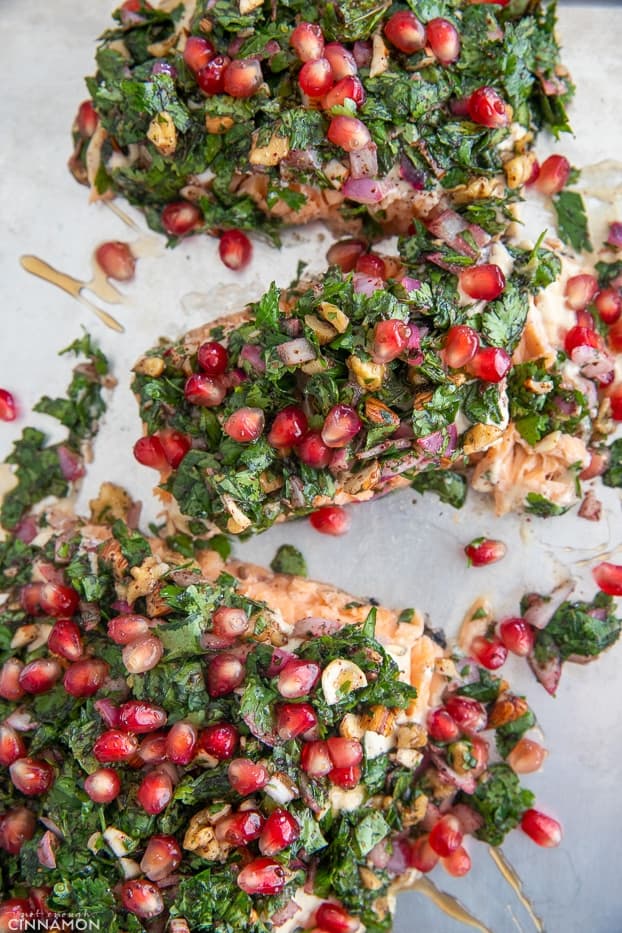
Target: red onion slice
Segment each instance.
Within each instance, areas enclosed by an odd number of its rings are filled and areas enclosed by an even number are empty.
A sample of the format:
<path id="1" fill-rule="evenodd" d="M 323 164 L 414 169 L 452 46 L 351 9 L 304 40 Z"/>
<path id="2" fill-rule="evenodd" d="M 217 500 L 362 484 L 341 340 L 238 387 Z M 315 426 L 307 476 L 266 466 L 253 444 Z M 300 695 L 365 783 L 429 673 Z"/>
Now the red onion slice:
<path id="1" fill-rule="evenodd" d="M 375 143 L 370 144 L 358 150 L 350 152 L 349 157 L 351 173 L 352 179 L 359 179 L 363 178 L 374 179 L 378 172 L 377 147 Z"/>
<path id="2" fill-rule="evenodd" d="M 575 583 L 571 580 L 567 580 L 557 586 L 552 592 L 548 598 L 546 598 L 538 594 L 531 594 L 527 597 L 529 605 L 524 615 L 525 620 L 531 625 L 540 630 L 545 628 L 552 618 L 555 613 L 573 592 Z"/>
<path id="3" fill-rule="evenodd" d="M 370 178 L 358 178 L 350 177 L 343 186 L 342 191 L 345 197 L 358 203 L 367 204 L 376 204 L 383 200 L 386 196 L 394 187 L 393 183 L 385 180 Z"/>
<path id="4" fill-rule="evenodd" d="M 261 373 L 265 372 L 266 366 L 265 362 L 262 356 L 262 350 L 258 345 L 250 344 L 244 344 L 238 356 L 238 362 L 246 361 L 251 368 L 257 373 Z"/>
<path id="5" fill-rule="evenodd" d="M 353 288 L 356 293 L 363 294 L 370 296 L 376 292 L 376 291 L 383 290 L 385 286 L 384 280 L 380 278 L 367 275 L 363 273 L 355 273 L 353 277 Z"/>
<path id="6" fill-rule="evenodd" d="M 458 252 L 475 259 L 479 257 L 479 251 L 489 244 L 491 238 L 482 227 L 474 224 L 470 224 L 457 212 L 450 210 L 444 210 L 426 222 L 427 228 L 432 235 L 440 239 Z M 468 241 L 464 239 L 463 234 L 468 231 L 478 249 L 474 249 Z"/>
<path id="7" fill-rule="evenodd" d="M 283 363 L 287 366 L 299 366 L 316 358 L 316 353 L 312 345 L 306 338 L 302 337 L 280 344 L 276 349 L 279 356 Z"/>

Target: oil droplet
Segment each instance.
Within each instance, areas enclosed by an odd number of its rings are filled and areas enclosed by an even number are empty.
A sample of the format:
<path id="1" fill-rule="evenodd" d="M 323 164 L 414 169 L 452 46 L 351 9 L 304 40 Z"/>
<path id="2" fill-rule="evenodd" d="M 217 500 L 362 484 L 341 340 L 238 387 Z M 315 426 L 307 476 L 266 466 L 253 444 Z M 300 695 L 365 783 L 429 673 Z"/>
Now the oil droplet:
<path id="1" fill-rule="evenodd" d="M 46 262 L 33 255 L 25 255 L 19 258 L 21 266 L 28 272 L 54 285 L 69 294 L 92 312 L 107 326 L 116 332 L 123 333 L 125 328 L 110 314 L 93 303 L 83 296 L 82 290 L 88 288 L 110 303 L 119 303 L 122 299 L 120 293 L 104 279 L 106 284 L 105 289 L 96 276 L 91 283 L 82 282 L 69 275 L 59 271 Z"/>
<path id="2" fill-rule="evenodd" d="M 543 933 L 544 927 L 542 920 L 536 914 L 531 902 L 524 893 L 523 887 L 523 883 L 516 871 L 507 860 L 502 851 L 491 846 L 488 847 L 489 854 L 502 876 L 515 893 L 528 914 L 535 928 L 539 933 Z"/>
<path id="3" fill-rule="evenodd" d="M 489 928 L 485 926 L 479 921 L 453 896 L 438 889 L 435 884 L 426 877 L 421 877 L 411 886 L 412 890 L 420 892 L 429 899 L 444 913 L 454 919 L 483 933 L 492 933 Z"/>

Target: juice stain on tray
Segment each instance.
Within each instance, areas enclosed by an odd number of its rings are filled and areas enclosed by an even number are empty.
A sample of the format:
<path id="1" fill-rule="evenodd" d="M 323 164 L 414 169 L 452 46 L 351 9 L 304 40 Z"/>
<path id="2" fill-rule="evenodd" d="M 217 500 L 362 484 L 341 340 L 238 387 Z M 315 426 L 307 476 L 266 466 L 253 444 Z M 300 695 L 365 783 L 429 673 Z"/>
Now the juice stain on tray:
<path id="1" fill-rule="evenodd" d="M 120 333 L 124 332 L 123 326 L 110 314 L 93 303 L 83 296 L 82 290 L 87 288 L 103 300 L 115 305 L 122 301 L 122 295 L 107 280 L 102 272 L 95 272 L 93 279 L 89 282 L 80 281 L 69 275 L 59 271 L 46 262 L 33 255 L 25 255 L 19 258 L 21 266 L 28 272 L 56 286 L 69 294 L 95 314 L 107 327 Z"/>
<path id="2" fill-rule="evenodd" d="M 491 858 L 507 883 L 512 889 L 525 909 L 538 933 L 544 933 L 544 926 L 542 921 L 536 914 L 531 902 L 525 894 L 523 888 L 523 884 L 519 876 L 515 870 L 506 859 L 502 851 L 491 846 L 488 849 Z"/>
<path id="3" fill-rule="evenodd" d="M 458 921 L 483 933 L 492 933 L 492 931 L 478 920 L 453 896 L 440 890 L 426 877 L 422 877 L 412 885 L 411 890 L 419 892 L 428 898 L 445 914 Z"/>

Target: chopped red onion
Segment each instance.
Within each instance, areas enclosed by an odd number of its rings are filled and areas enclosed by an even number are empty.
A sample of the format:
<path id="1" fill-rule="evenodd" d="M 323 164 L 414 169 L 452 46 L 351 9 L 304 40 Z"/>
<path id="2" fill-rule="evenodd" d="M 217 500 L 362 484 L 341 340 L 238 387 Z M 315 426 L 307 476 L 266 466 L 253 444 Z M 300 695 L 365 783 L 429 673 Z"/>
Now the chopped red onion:
<path id="1" fill-rule="evenodd" d="M 366 450 L 361 451 L 356 454 L 357 460 L 365 460 L 372 459 L 383 454 L 389 450 L 402 450 L 412 448 L 412 438 L 404 438 L 392 438 L 382 442 Z"/>
<path id="2" fill-rule="evenodd" d="M 369 276 L 363 273 L 355 273 L 353 277 L 353 288 L 355 292 L 369 296 L 380 290 L 383 290 L 385 285 L 384 280 L 378 277 Z"/>
<path id="3" fill-rule="evenodd" d="M 414 166 L 411 160 L 406 156 L 402 156 L 399 167 L 400 178 L 405 181 L 416 191 L 424 190 L 426 178 L 424 171 Z"/>
<path id="4" fill-rule="evenodd" d="M 413 278 L 409 276 L 404 276 L 400 281 L 400 283 L 404 288 L 408 292 L 414 292 L 418 290 L 421 286 L 421 282 L 417 279 Z"/>
<path id="5" fill-rule="evenodd" d="M 416 442 L 419 447 L 427 453 L 433 455 L 442 454 L 446 456 L 454 452 L 457 444 L 457 426 L 453 423 L 448 425 L 446 429 L 439 430 L 428 435 L 418 438 Z"/>
<path id="6" fill-rule="evenodd" d="M 65 479 L 72 482 L 84 476 L 85 472 L 84 464 L 80 455 L 61 443 L 57 449 L 59 465 Z"/>
<path id="7" fill-rule="evenodd" d="M 276 349 L 279 356 L 283 363 L 287 366 L 299 366 L 316 358 L 316 353 L 312 345 L 306 338 L 302 337 L 280 344 Z"/>
<path id="8" fill-rule="evenodd" d="M 238 356 L 238 362 L 242 361 L 246 361 L 251 368 L 257 373 L 261 373 L 265 372 L 266 366 L 265 362 L 262 356 L 262 350 L 258 345 L 252 344 L 244 344 Z"/>
<path id="9" fill-rule="evenodd" d="M 528 598 L 529 605 L 524 615 L 525 620 L 531 625 L 538 629 L 544 629 L 547 625 L 557 610 L 566 600 L 574 590 L 574 582 L 571 580 L 567 580 L 557 586 L 552 592 L 548 598 L 543 597 L 538 594 L 531 594 Z"/>
<path id="10" fill-rule="evenodd" d="M 377 149 L 376 144 L 372 142 L 363 148 L 350 152 L 349 156 L 351 175 L 352 179 L 359 179 L 363 178 L 374 179 L 378 172 Z M 347 185 L 344 188 L 344 192 Z"/>
<path id="11" fill-rule="evenodd" d="M 461 215 L 454 211 L 448 209 L 440 212 L 426 223 L 427 229 L 435 236 L 460 253 L 475 259 L 479 257 L 479 250 L 490 243 L 490 237 L 485 230 L 477 225 L 468 223 Z M 475 249 L 464 239 L 463 235 L 467 230 L 479 249 Z"/>
<path id="12" fill-rule="evenodd" d="M 394 187 L 393 183 L 382 179 L 364 178 L 356 178 L 350 177 L 343 186 L 342 191 L 345 197 L 362 204 L 376 204 L 383 200 L 386 196 Z"/>

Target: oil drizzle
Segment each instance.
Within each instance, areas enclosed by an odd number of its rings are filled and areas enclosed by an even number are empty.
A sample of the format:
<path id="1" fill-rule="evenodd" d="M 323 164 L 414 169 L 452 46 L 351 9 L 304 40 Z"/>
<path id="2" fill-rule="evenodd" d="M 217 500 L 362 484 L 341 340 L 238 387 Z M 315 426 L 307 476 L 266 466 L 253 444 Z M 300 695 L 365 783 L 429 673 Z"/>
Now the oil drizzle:
<path id="1" fill-rule="evenodd" d="M 428 898 L 444 913 L 454 919 L 483 933 L 491 933 L 490 929 L 481 923 L 471 914 L 466 909 L 456 898 L 449 894 L 440 890 L 426 877 L 422 877 L 413 884 L 411 889 L 419 892 Z"/>
<path id="2" fill-rule="evenodd" d="M 120 303 L 122 296 L 106 279 L 96 275 L 92 282 L 82 282 L 67 274 L 60 272 L 46 262 L 33 255 L 25 255 L 19 258 L 21 266 L 28 272 L 54 285 L 69 294 L 90 310 L 109 328 L 120 333 L 124 332 L 123 326 L 110 314 L 93 303 L 83 296 L 82 290 L 88 288 L 105 300 L 113 304 Z"/>
<path id="3" fill-rule="evenodd" d="M 523 883 L 515 870 L 506 859 L 502 851 L 491 846 L 488 847 L 489 854 L 499 871 L 509 886 L 512 888 L 520 902 L 525 909 L 538 933 L 544 933 L 544 926 L 542 921 L 535 913 L 532 903 L 525 894 L 523 888 Z"/>

